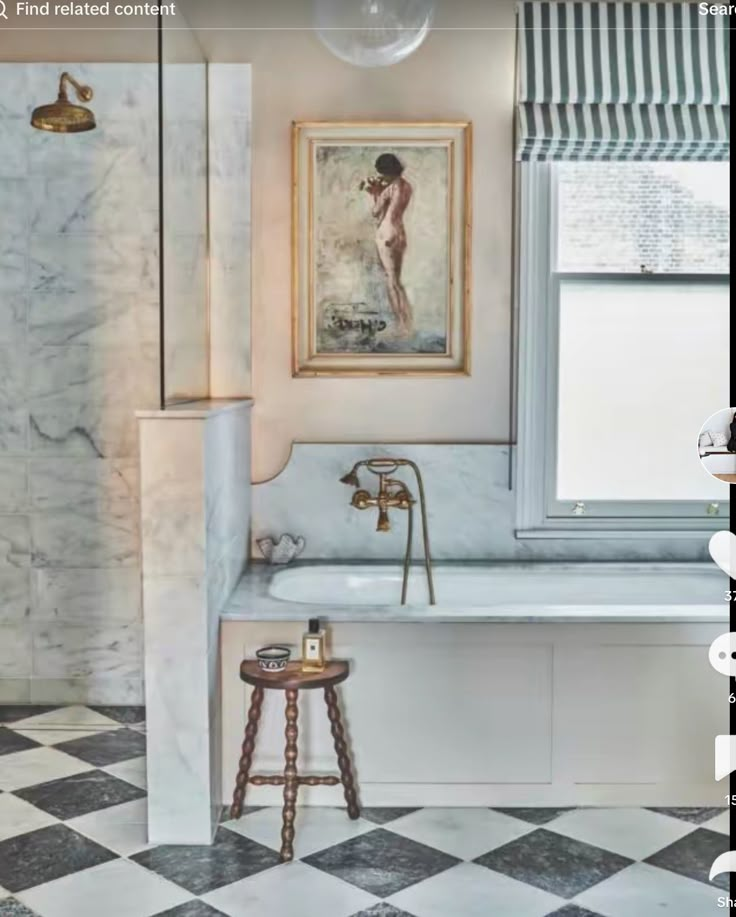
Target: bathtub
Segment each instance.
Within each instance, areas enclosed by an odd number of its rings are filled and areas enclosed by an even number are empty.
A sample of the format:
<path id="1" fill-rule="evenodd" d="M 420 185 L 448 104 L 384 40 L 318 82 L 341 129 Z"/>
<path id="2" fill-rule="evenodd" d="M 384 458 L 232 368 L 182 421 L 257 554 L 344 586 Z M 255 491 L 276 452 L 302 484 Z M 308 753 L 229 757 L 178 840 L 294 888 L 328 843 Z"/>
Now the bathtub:
<path id="1" fill-rule="evenodd" d="M 353 621 L 391 620 L 476 621 L 568 620 L 573 621 L 728 621 L 728 607 L 723 597 L 728 582 L 714 564 L 555 563 L 438 564 L 434 570 L 437 605 L 429 606 L 425 570 L 418 565 L 411 569 L 407 605 L 400 606 L 402 569 L 394 564 L 330 564 L 308 563 L 282 570 L 257 565 L 243 577 L 223 615 L 226 620 L 287 620 L 310 615 L 320 608 L 320 614 L 336 620 Z"/>
<path id="2" fill-rule="evenodd" d="M 297 655 L 308 618 L 319 617 L 328 627 L 331 656 L 351 660 L 351 675 L 341 690 L 364 806 L 501 806 L 522 805 L 721 806 L 726 791 L 713 780 L 713 736 L 729 732 L 728 680 L 708 665 L 708 646 L 728 628 L 727 577 L 712 564 L 560 563 L 439 563 L 434 570 L 438 604 L 429 607 L 423 568 L 412 569 L 408 605 L 400 607 L 401 566 L 396 564 L 302 563 L 281 570 L 257 563 L 245 573 L 221 619 L 222 756 L 225 797 L 234 784 L 250 697 L 238 676 L 240 661 L 268 643 L 288 644 Z M 300 698 L 299 728 L 304 731 L 303 768 L 318 773 L 334 772 L 334 751 L 320 691 L 305 691 Z M 283 768 L 283 717 L 280 698 L 266 698 L 270 706 L 260 730 L 255 768 L 267 774 Z M 342 805 L 339 788 L 304 787 L 301 805 Z M 281 787 L 248 787 L 251 805 L 280 804 Z"/>

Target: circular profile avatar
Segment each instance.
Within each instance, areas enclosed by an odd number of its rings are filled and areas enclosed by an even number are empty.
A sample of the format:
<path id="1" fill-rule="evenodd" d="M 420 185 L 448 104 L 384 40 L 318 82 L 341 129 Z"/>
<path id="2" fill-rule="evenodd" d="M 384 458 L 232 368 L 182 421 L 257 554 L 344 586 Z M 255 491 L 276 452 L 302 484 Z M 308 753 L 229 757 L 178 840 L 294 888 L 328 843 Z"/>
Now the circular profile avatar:
<path id="1" fill-rule="evenodd" d="M 728 483 L 736 483 L 736 407 L 727 407 L 711 415 L 705 422 L 701 428 L 698 439 L 698 453 L 703 467 L 714 477 Z"/>

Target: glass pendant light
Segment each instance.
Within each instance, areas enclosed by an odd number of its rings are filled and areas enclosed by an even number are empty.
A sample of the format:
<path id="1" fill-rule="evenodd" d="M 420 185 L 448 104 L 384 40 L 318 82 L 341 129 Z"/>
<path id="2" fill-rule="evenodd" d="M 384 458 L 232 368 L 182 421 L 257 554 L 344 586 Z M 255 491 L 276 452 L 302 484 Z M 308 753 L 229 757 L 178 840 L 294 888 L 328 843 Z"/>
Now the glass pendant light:
<path id="1" fill-rule="evenodd" d="M 437 0 L 314 0 L 314 28 L 323 44 L 341 60 L 359 67 L 381 67 L 396 64 L 418 49 L 430 32 Z"/>

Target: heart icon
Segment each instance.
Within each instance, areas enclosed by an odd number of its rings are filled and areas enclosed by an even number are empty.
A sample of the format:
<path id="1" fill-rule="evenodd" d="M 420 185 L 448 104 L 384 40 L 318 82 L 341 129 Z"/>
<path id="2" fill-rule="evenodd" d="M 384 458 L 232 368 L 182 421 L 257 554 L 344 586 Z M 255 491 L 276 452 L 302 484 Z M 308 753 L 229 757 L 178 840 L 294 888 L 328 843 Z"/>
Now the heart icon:
<path id="1" fill-rule="evenodd" d="M 736 536 L 730 531 L 724 530 L 716 533 L 712 536 L 709 542 L 709 548 L 710 554 L 713 560 L 730 578 L 734 578 L 736 571 Z"/>

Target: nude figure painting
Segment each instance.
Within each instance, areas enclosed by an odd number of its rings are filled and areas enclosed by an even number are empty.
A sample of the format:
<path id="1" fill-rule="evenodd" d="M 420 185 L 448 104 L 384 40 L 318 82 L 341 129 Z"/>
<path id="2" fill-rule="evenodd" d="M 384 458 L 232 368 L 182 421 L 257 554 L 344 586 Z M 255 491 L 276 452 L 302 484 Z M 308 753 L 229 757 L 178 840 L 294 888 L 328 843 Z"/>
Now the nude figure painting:
<path id="1" fill-rule="evenodd" d="M 391 125 L 377 131 L 375 126 L 345 126 L 343 131 L 331 132 L 304 125 L 309 137 L 296 136 L 295 165 L 300 172 L 295 181 L 295 271 L 297 279 L 295 321 L 297 374 L 399 372 L 465 371 L 467 367 L 466 237 L 468 209 L 466 193 L 469 167 L 467 125 L 452 125 L 449 130 L 425 125 Z"/>

